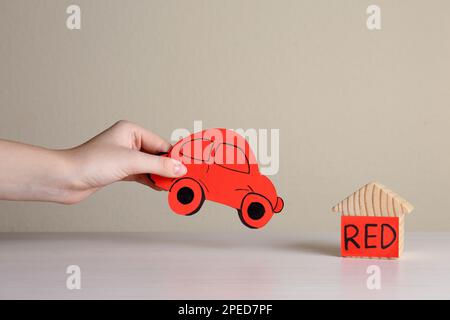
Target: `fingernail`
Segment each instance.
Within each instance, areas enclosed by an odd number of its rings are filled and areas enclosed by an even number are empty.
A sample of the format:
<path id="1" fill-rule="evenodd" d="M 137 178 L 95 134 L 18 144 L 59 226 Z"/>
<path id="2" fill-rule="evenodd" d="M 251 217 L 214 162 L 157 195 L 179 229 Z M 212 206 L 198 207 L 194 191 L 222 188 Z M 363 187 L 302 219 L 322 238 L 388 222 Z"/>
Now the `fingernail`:
<path id="1" fill-rule="evenodd" d="M 186 174 L 187 170 L 187 169 L 181 162 L 177 160 L 173 160 L 174 164 L 174 173 L 176 176 L 180 176 Z"/>

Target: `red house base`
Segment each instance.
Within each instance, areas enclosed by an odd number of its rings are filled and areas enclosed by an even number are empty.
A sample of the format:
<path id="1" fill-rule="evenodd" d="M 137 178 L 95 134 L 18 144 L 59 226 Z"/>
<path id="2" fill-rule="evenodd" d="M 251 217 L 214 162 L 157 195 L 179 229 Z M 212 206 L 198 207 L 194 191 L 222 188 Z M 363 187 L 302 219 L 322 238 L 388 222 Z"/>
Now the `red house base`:
<path id="1" fill-rule="evenodd" d="M 400 240 L 399 217 L 358 216 L 341 216 L 341 252 L 342 256 L 387 258 L 398 258 L 400 253 Z"/>

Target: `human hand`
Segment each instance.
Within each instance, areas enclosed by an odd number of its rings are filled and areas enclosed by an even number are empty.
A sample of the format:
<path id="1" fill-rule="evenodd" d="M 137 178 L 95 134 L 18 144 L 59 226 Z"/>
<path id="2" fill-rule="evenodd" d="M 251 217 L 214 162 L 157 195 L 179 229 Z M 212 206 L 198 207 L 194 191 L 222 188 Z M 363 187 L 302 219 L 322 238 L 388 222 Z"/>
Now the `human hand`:
<path id="1" fill-rule="evenodd" d="M 102 187 L 117 181 L 135 181 L 154 188 L 151 181 L 147 178 L 148 173 L 155 173 L 162 176 L 171 177 L 179 177 L 186 173 L 186 167 L 178 161 L 170 158 L 158 156 L 157 154 L 167 152 L 170 147 L 169 143 L 155 134 L 137 125 L 127 121 L 120 121 L 111 127 L 80 146 L 65 150 L 51 150 L 5 141 L 0 141 L 0 156 L 7 157 L 0 174 L 0 199 L 52 201 L 70 204 L 81 201 Z"/>

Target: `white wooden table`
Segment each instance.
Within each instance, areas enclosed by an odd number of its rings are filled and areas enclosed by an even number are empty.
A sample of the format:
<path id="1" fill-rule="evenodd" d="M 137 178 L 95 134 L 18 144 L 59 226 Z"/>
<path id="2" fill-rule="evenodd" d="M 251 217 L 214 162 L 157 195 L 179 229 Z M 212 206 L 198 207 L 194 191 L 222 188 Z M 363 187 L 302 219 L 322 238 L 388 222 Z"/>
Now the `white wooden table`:
<path id="1" fill-rule="evenodd" d="M 233 234 L 127 233 L 0 233 L 0 299 L 113 299 L 347 299 L 371 299 L 450 298 L 450 233 L 407 233 L 405 255 L 399 260 L 352 259 L 339 257 L 339 234 L 294 234 L 277 236 L 257 231 Z M 78 265 L 81 269 L 81 290 L 68 290 L 66 286 L 66 268 L 70 265 Z M 367 269 L 371 265 L 378 265 L 381 271 L 381 290 L 369 290 L 366 285 Z"/>

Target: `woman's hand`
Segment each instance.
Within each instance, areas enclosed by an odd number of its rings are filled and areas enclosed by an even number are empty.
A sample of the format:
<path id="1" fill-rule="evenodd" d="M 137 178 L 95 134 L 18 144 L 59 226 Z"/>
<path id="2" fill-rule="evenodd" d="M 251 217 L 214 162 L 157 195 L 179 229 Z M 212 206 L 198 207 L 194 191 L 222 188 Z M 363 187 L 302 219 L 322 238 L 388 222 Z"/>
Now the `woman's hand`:
<path id="1" fill-rule="evenodd" d="M 176 160 L 156 155 L 168 151 L 170 144 L 155 134 L 132 123 L 125 121 L 120 121 L 111 127 L 85 143 L 75 148 L 64 150 L 51 150 L 18 143 L 0 140 L 0 195 L 0 199 L 9 200 L 27 200 L 50 201 L 69 204 L 79 202 L 100 188 L 117 181 L 136 181 L 154 188 L 146 174 L 153 173 L 168 177 L 179 177 L 186 173 L 186 167 Z"/>

